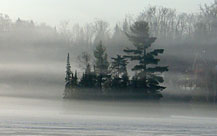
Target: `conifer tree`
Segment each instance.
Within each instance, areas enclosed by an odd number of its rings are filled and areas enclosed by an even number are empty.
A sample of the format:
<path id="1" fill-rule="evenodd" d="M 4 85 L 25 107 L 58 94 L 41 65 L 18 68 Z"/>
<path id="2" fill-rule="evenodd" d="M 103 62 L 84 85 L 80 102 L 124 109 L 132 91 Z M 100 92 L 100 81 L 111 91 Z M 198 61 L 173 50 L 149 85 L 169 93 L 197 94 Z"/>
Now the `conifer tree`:
<path id="1" fill-rule="evenodd" d="M 112 72 L 114 76 L 113 77 L 112 83 L 112 87 L 117 88 L 123 88 L 127 87 L 129 80 L 127 72 L 127 67 L 126 69 L 127 63 L 127 62 L 126 58 L 123 57 L 119 55 L 118 54 L 116 58 L 112 58 L 113 62 L 112 60 L 112 67 L 111 65 Z"/>
<path id="2" fill-rule="evenodd" d="M 71 75 L 70 86 L 73 87 L 75 86 L 74 80 L 75 82 L 74 78 L 75 79 L 73 72 L 71 72 Z"/>
<path id="3" fill-rule="evenodd" d="M 156 93 L 161 90 L 165 89 L 165 87 L 159 85 L 164 81 L 160 74 L 166 71 L 168 71 L 168 67 L 157 66 L 160 60 L 160 59 L 156 58 L 158 55 L 163 53 L 165 49 L 155 49 L 153 50 L 149 49 L 154 42 L 155 42 L 156 38 L 149 35 L 149 30 L 148 23 L 144 21 L 137 21 L 130 27 L 131 33 L 126 33 L 127 36 L 132 43 L 133 43 L 134 47 L 133 49 L 125 49 L 124 52 L 128 54 L 124 56 L 132 61 L 136 61 L 137 65 L 134 66 L 132 70 L 137 72 L 137 74 L 133 79 L 134 85 L 132 86 L 136 87 L 141 88 L 147 93 Z"/>
<path id="4" fill-rule="evenodd" d="M 82 76 L 80 81 L 79 84 L 81 87 L 92 88 L 96 86 L 96 76 L 95 72 L 92 72 L 91 69 L 90 65 L 88 64 L 86 69 Z"/>
<path id="5" fill-rule="evenodd" d="M 68 52 L 67 59 L 66 72 L 65 83 L 66 81 L 66 86 L 70 86 L 69 85 L 72 78 L 71 74 L 72 74 L 71 70 L 70 59 L 69 53 Z"/>
<path id="6" fill-rule="evenodd" d="M 66 71 L 65 84 L 64 97 L 68 97 L 70 95 L 70 91 L 71 85 L 72 76 L 71 73 L 72 75 L 70 63 L 70 57 L 68 52 L 67 58 Z"/>
<path id="7" fill-rule="evenodd" d="M 106 48 L 102 45 L 102 41 L 100 41 L 100 42 L 96 47 L 95 52 L 94 50 L 94 55 L 96 60 L 95 61 L 95 69 L 97 74 L 99 74 L 106 75 L 108 72 L 109 63 L 107 59 L 108 56 L 106 52 Z"/>
<path id="8" fill-rule="evenodd" d="M 126 70 L 127 62 L 126 58 L 123 57 L 119 55 L 118 54 L 116 58 L 112 58 L 113 62 L 112 61 L 112 66 L 111 66 L 113 74 L 118 77 L 120 77 L 125 74 L 127 73 L 127 68 Z"/>
<path id="9" fill-rule="evenodd" d="M 87 81 L 88 83 L 86 76 L 86 74 L 84 72 L 79 83 L 79 86 L 82 87 L 87 87 Z"/>
<path id="10" fill-rule="evenodd" d="M 106 48 L 102 45 L 102 41 L 99 41 L 101 42 L 97 45 L 95 50 L 94 51 L 95 61 L 94 72 L 96 73 L 97 77 L 97 87 L 102 88 L 102 84 L 105 82 L 107 77 L 109 73 L 108 69 L 109 65 L 108 59 L 107 58 L 108 56 L 106 52 Z"/>
<path id="11" fill-rule="evenodd" d="M 74 81 L 74 85 L 77 86 L 78 84 L 78 80 L 77 69 L 75 72 Z"/>

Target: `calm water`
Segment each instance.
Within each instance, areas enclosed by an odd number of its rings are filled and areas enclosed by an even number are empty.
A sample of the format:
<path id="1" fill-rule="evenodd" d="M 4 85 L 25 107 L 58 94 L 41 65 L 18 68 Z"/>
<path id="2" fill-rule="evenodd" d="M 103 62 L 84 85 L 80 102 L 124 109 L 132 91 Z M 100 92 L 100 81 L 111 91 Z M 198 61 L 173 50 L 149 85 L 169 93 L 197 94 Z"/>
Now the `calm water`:
<path id="1" fill-rule="evenodd" d="M 217 123 L 216 112 L 217 114 L 216 106 L 184 104 L 174 104 L 143 102 L 120 102 L 90 101 L 64 100 L 56 98 L 43 99 L 35 98 L 9 97 L 2 96 L 0 98 L 0 135 L 7 136 L 33 135 L 40 136 L 67 136 L 71 135 L 84 136 L 98 135 L 103 136 L 113 135 L 122 136 L 141 136 L 156 136 L 175 135 L 184 136 L 189 135 L 196 136 L 203 135 L 212 136 L 217 135 Z"/>

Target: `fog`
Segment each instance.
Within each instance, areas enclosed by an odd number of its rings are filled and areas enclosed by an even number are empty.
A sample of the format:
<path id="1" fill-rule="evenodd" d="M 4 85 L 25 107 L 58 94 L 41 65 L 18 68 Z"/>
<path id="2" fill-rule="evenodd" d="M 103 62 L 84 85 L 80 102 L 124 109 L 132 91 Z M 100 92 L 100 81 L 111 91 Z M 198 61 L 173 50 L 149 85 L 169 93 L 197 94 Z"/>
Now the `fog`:
<path id="1" fill-rule="evenodd" d="M 108 2 L 108 7 L 104 2 L 94 1 L 84 5 L 84 1 L 79 2 L 71 1 L 64 2 L 54 1 L 54 5 L 50 6 L 51 2 L 37 1 L 30 2 L 25 0 L 12 2 L 2 0 L 0 6 L 5 14 L 0 14 L 0 102 L 1 106 L 0 113 L 0 135 L 120 135 L 212 135 L 216 134 L 217 126 L 216 122 L 217 118 L 216 100 L 217 62 L 217 42 L 216 38 L 217 32 L 217 23 L 216 16 L 217 2 L 209 1 L 192 1 L 186 6 L 187 1 L 174 2 L 169 0 L 161 1 L 140 1 L 136 2 L 130 1 L 124 2 L 119 0 L 110 13 L 111 5 L 114 1 Z M 152 48 L 161 48 L 165 49 L 165 53 L 159 57 L 161 60 L 160 65 L 164 65 L 169 66 L 169 71 L 162 75 L 166 81 L 162 84 L 167 87 L 162 93 L 164 97 L 158 101 L 134 100 L 71 100 L 63 99 L 63 95 L 65 87 L 66 57 L 70 53 L 72 72 L 78 71 L 78 76 L 80 79 L 84 71 L 83 64 L 79 61 L 78 57 L 83 52 L 89 53 L 91 58 L 90 62 L 94 63 L 94 58 L 93 51 L 100 40 L 106 48 L 110 63 L 112 58 L 118 54 L 124 54 L 123 49 L 133 46 L 125 34 L 130 31 L 130 27 L 134 22 L 139 20 L 148 21 L 151 35 L 157 37 L 157 39 Z M 134 73 L 130 70 L 134 64 L 130 63 L 128 67 L 130 77 Z M 74 10 L 71 9 L 70 4 L 78 3 L 79 7 L 73 5 Z M 22 9 L 18 12 L 18 8 L 14 8 L 15 4 Z M 103 6 L 97 6 L 98 2 Z M 9 9 L 4 5 L 10 5 Z M 75 17 L 74 22 L 70 19 Z M 62 10 L 65 6 L 67 10 Z M 68 14 L 72 12 L 71 16 Z"/>
<path id="2" fill-rule="evenodd" d="M 120 21 L 124 18 L 126 14 L 131 14 L 135 15 L 139 13 L 146 7 L 150 5 L 157 6 L 164 6 L 177 9 L 180 12 L 184 12 L 193 13 L 199 11 L 199 5 L 204 3 L 210 4 L 214 0 L 190 0 L 192 1 L 184 0 L 180 0 L 175 2 L 172 0 L 137 0 L 136 2 L 132 0 L 117 0 L 119 1 L 112 0 L 108 1 L 94 0 L 90 1 L 84 0 L 66 0 L 62 1 L 54 0 L 49 0 L 45 1 L 41 0 L 30 0 L 32 1 L 24 0 L 15 1 L 11 0 L 1 0 L 0 5 L 1 13 L 8 14 L 15 21 L 18 17 L 27 19 L 28 20 L 33 20 L 39 23 L 41 22 L 45 22 L 50 25 L 55 26 L 59 25 L 60 21 L 69 20 L 74 23 L 78 23 L 90 22 L 97 18 L 105 19 L 113 24 Z"/>
<path id="3" fill-rule="evenodd" d="M 1 51 L 0 55 L 1 85 L 3 93 L 9 93 L 4 89 L 16 90 L 20 87 L 20 90 L 29 90 L 26 92 L 31 92 L 31 89 L 40 87 L 53 88 L 60 94 L 64 87 L 64 83 L 66 55 L 69 51 L 71 55 L 72 71 L 78 70 L 80 77 L 82 74 L 81 64 L 77 58 L 82 52 L 88 52 L 91 56 L 91 61 L 93 64 L 93 51 L 98 42 L 102 40 L 107 49 L 110 58 L 117 54 L 123 54 L 123 49 L 132 45 L 124 33 L 128 32 L 133 22 L 137 20 L 144 20 L 149 22 L 151 35 L 158 37 L 153 48 L 164 48 L 165 52 L 161 57 L 161 64 L 169 66 L 170 71 L 165 74 L 167 89 L 164 93 L 170 92 L 173 94 L 186 94 L 184 93 L 194 94 L 194 90 L 190 92 L 179 88 L 181 82 L 182 86 L 184 82 L 182 79 L 196 76 L 196 69 L 206 68 L 208 73 L 215 71 L 216 67 L 216 33 L 215 4 L 208 6 L 201 6 L 201 10 L 194 14 L 188 13 L 180 13 L 170 8 L 150 6 L 136 16 L 127 15 L 123 21 L 119 22 L 114 26 L 111 23 L 101 19 L 97 19 L 91 23 L 77 24 L 73 24 L 67 21 L 61 22 L 58 27 L 54 27 L 44 24 L 38 24 L 32 21 L 19 18 L 14 22 L 8 15 L 1 14 L 1 29 L 0 38 L 1 42 L 0 47 Z M 204 79 L 209 80 L 205 75 L 202 75 Z M 196 78 L 191 78 L 192 82 Z M 175 89 L 172 87 L 179 87 Z M 131 65 L 129 68 L 130 73 Z"/>

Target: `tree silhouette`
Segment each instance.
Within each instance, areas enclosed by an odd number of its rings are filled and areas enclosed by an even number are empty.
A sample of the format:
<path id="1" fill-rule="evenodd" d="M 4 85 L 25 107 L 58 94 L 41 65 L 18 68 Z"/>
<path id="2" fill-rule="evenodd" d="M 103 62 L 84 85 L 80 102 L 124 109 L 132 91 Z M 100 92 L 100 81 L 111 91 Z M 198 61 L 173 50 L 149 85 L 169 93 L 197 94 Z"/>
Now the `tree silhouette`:
<path id="1" fill-rule="evenodd" d="M 94 49 L 94 54 L 96 61 L 95 59 L 95 64 L 94 69 L 97 76 L 97 85 L 99 88 L 103 88 L 102 87 L 103 82 L 105 82 L 107 77 L 108 77 L 109 70 L 108 72 L 109 63 L 107 59 L 107 55 L 108 56 L 106 52 L 106 48 L 102 45 L 102 41 L 99 41 L 101 42 L 97 45 L 95 51 Z"/>
<path id="2" fill-rule="evenodd" d="M 120 77 L 124 74 L 127 73 L 127 68 L 126 70 L 127 62 L 126 58 L 123 57 L 119 55 L 118 54 L 116 58 L 112 58 L 113 62 L 112 60 L 112 66 L 111 67 L 114 75 L 118 77 Z"/>
<path id="3" fill-rule="evenodd" d="M 102 45 L 102 41 L 100 41 L 100 42 L 96 47 L 95 52 L 94 50 L 94 55 L 96 60 L 95 61 L 95 69 L 97 74 L 99 74 L 106 75 L 108 72 L 109 63 L 107 59 L 108 56 L 106 52 L 106 48 Z"/>
<path id="4" fill-rule="evenodd" d="M 73 75 L 72 71 L 71 73 L 70 59 L 69 53 L 68 52 L 67 58 L 66 73 L 65 82 L 65 86 L 64 97 L 67 97 L 69 95 L 71 87 L 71 83 Z"/>
<path id="5" fill-rule="evenodd" d="M 116 58 L 112 58 L 113 62 L 112 60 L 112 65 L 111 67 L 113 75 L 112 86 L 114 88 L 123 88 L 127 87 L 127 86 L 129 82 L 129 78 L 127 72 L 127 67 L 126 69 L 127 63 L 127 62 L 126 58 L 123 57 L 119 55 L 118 54 Z"/>
<path id="6" fill-rule="evenodd" d="M 65 83 L 66 81 L 66 86 L 69 86 L 69 84 L 72 78 L 71 74 L 72 74 L 71 70 L 70 59 L 69 53 L 68 52 L 67 59 L 66 72 Z"/>
<path id="7" fill-rule="evenodd" d="M 155 49 L 151 51 L 150 49 L 149 49 L 156 39 L 155 37 L 150 37 L 148 23 L 144 21 L 138 21 L 134 23 L 130 29 L 132 33 L 127 33 L 129 40 L 133 43 L 134 47 L 133 49 L 125 49 L 124 52 L 128 54 L 124 56 L 132 61 L 136 61 L 138 64 L 134 66 L 132 70 L 137 72 L 137 75 L 135 75 L 134 80 L 135 81 L 134 86 L 139 88 L 143 88 L 143 91 L 147 93 L 157 93 L 157 91 L 165 89 L 165 87 L 159 85 L 164 82 L 163 77 L 160 76 L 160 74 L 166 71 L 168 71 L 168 67 L 165 67 L 157 66 L 160 60 L 160 59 L 156 58 L 158 55 L 163 53 L 165 51 L 162 49 Z"/>

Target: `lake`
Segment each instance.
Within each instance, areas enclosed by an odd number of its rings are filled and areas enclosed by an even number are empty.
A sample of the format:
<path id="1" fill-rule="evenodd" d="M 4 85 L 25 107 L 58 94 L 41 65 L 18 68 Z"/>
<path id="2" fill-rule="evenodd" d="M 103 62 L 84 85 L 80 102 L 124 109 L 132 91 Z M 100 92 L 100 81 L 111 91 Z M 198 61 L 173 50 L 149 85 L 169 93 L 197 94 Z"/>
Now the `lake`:
<path id="1" fill-rule="evenodd" d="M 176 103 L 156 102 L 156 103 L 141 101 L 95 101 L 73 100 L 64 100 L 57 97 L 45 98 L 33 97 L 35 98 L 27 97 L 0 96 L 0 135 L 9 136 L 31 135 L 36 136 L 69 136 L 73 135 L 78 136 L 91 136 L 95 135 L 102 136 L 111 136 L 115 135 L 120 136 L 163 136 L 176 135 L 183 136 L 188 135 L 197 136 L 202 135 L 213 136 L 217 134 L 217 109 L 215 105 L 196 104 Z"/>

